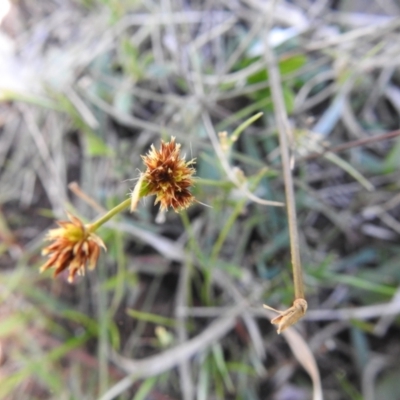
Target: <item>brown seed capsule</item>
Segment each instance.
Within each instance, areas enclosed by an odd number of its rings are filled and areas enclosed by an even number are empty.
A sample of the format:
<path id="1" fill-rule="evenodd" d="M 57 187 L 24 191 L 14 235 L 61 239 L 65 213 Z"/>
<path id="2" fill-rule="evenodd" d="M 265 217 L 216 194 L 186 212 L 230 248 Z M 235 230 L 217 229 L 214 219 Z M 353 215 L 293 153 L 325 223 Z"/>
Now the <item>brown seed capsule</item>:
<path id="1" fill-rule="evenodd" d="M 144 173 L 141 182 L 141 187 L 140 192 L 141 196 L 156 195 L 155 204 L 160 203 L 161 210 L 166 210 L 171 206 L 176 212 L 185 209 L 191 205 L 194 200 L 194 197 L 189 190 L 193 183 L 193 175 L 196 171 L 192 166 L 196 161 L 193 159 L 187 162 L 184 157 L 180 157 L 180 149 L 181 145 L 176 143 L 173 136 L 170 142 L 161 141 L 160 150 L 156 150 L 153 144 L 148 154 L 142 157 L 147 169 Z"/>
<path id="2" fill-rule="evenodd" d="M 69 269 L 69 273 L 68 282 L 73 282 L 75 275 L 84 275 L 86 266 L 91 270 L 95 268 L 98 259 L 100 254 L 100 247 L 107 250 L 102 240 L 96 235 L 87 231 L 86 227 L 79 218 L 67 213 L 70 221 L 57 221 L 59 228 L 49 230 L 46 236 L 46 240 L 53 242 L 42 250 L 42 255 L 50 257 L 45 264 L 40 267 L 40 273 L 51 268 L 55 268 L 54 276 L 59 275 L 63 270 Z"/>

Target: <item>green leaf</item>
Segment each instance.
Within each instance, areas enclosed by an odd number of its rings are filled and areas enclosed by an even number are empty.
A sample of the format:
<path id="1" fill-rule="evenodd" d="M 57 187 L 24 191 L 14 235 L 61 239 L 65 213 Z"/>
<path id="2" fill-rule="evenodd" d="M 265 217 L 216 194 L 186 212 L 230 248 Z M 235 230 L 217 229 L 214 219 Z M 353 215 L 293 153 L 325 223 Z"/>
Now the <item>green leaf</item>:
<path id="1" fill-rule="evenodd" d="M 400 139 L 397 139 L 395 144 L 391 149 L 384 161 L 384 169 L 385 173 L 390 173 L 400 169 Z"/>
<path id="2" fill-rule="evenodd" d="M 5 318 L 2 318 L 0 326 L 0 338 L 8 336 L 15 333 L 24 327 L 27 321 L 26 320 L 21 314 L 16 314 L 4 319 Z"/>
<path id="3" fill-rule="evenodd" d="M 284 101 L 286 109 L 286 110 L 288 114 L 291 114 L 294 108 L 294 101 L 295 95 L 291 89 L 288 86 L 284 85 L 282 86 L 283 92 Z"/>
<path id="4" fill-rule="evenodd" d="M 124 88 L 117 90 L 114 96 L 113 103 L 114 108 L 120 113 L 123 114 L 130 114 L 133 106 L 134 100 L 133 96 L 129 88 Z"/>
<path id="5" fill-rule="evenodd" d="M 283 76 L 294 72 L 303 66 L 304 66 L 307 60 L 304 55 L 297 55 L 280 61 L 278 65 L 281 76 Z M 268 71 L 265 69 L 261 69 L 247 78 L 247 82 L 250 84 L 254 84 L 266 81 L 268 80 Z M 259 59 L 254 59 L 257 60 Z"/>
<path id="6" fill-rule="evenodd" d="M 156 383 L 158 378 L 157 376 L 146 379 L 144 382 L 143 382 L 139 389 L 136 393 L 133 399 L 134 400 L 146 400 L 148 395 Z"/>
<path id="7" fill-rule="evenodd" d="M 220 373 L 226 387 L 228 391 L 233 392 L 234 390 L 234 385 L 230 377 L 226 363 L 221 345 L 218 343 L 212 346 L 212 353 L 218 372 Z"/>
<path id="8" fill-rule="evenodd" d="M 85 134 L 86 144 L 86 150 L 88 155 L 93 157 L 96 156 L 109 156 L 113 155 L 113 153 L 112 149 L 108 147 L 106 143 L 92 131 L 86 130 Z"/>
<path id="9" fill-rule="evenodd" d="M 175 327 L 176 323 L 174 319 L 165 317 L 155 314 L 141 311 L 132 309 L 126 309 L 126 313 L 133 318 L 143 321 L 169 327 Z"/>
<path id="10" fill-rule="evenodd" d="M 279 64 L 279 67 L 281 75 L 283 76 L 287 74 L 295 72 L 306 64 L 307 60 L 306 56 L 303 54 L 299 54 L 301 55 L 296 55 L 294 56 L 281 61 Z"/>

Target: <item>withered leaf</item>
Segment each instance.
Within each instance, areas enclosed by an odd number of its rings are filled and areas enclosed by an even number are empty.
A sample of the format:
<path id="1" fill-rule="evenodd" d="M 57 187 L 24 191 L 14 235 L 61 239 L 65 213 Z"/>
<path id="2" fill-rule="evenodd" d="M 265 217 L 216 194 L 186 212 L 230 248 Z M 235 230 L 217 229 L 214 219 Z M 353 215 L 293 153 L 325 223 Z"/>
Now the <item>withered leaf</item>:
<path id="1" fill-rule="evenodd" d="M 277 333 L 279 334 L 289 327 L 293 325 L 300 319 L 304 316 L 307 310 L 307 300 L 300 298 L 294 300 L 293 305 L 288 309 L 284 311 L 280 311 L 272 308 L 264 304 L 264 308 L 271 310 L 281 315 L 279 315 L 271 320 L 272 324 L 278 325 Z"/>

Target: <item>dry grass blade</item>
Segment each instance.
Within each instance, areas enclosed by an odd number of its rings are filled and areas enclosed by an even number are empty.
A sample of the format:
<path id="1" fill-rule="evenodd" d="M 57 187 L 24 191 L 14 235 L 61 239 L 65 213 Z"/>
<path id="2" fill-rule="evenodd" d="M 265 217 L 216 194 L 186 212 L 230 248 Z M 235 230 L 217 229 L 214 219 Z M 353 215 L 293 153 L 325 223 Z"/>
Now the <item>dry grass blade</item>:
<path id="1" fill-rule="evenodd" d="M 225 314 L 213 322 L 197 336 L 181 344 L 158 355 L 152 356 L 142 360 L 138 360 L 134 361 L 123 357 L 115 353 L 112 356 L 113 362 L 130 375 L 130 377 L 124 379 L 124 385 L 120 385 L 118 393 L 114 388 L 110 388 L 99 400 L 111 400 L 128 388 L 135 380 L 160 374 L 172 368 L 189 359 L 196 354 L 207 348 L 228 333 L 234 327 L 236 319 L 245 310 L 248 305 L 248 301 L 244 301 L 233 307 Z"/>
<path id="2" fill-rule="evenodd" d="M 181 269 L 180 274 L 175 302 L 175 314 L 177 321 L 177 334 L 179 343 L 185 343 L 188 339 L 188 333 L 185 326 L 185 321 L 186 317 L 183 311 L 186 306 L 188 295 L 188 289 L 190 282 L 192 266 L 191 260 L 188 259 L 185 266 Z M 192 377 L 191 365 L 189 360 L 183 360 L 179 365 L 180 383 L 183 400 L 190 400 L 194 398 L 194 385 Z"/>
<path id="3" fill-rule="evenodd" d="M 244 310 L 242 316 L 244 322 L 248 331 L 250 337 L 252 341 L 255 351 L 260 360 L 264 360 L 266 357 L 266 352 L 264 346 L 262 335 L 260 331 L 259 327 L 254 318 L 252 314 L 248 310 Z M 235 285 L 231 278 L 226 274 L 216 269 L 213 273 L 213 279 L 216 285 L 220 287 L 225 291 L 233 298 L 235 302 L 239 304 L 244 301 L 244 297 Z M 252 296 L 253 300 L 258 301 L 258 296 L 257 294 L 261 292 L 261 288 L 254 285 Z"/>
<path id="4" fill-rule="evenodd" d="M 345 320 L 358 319 L 360 320 L 369 319 L 386 316 L 391 316 L 400 314 L 400 297 L 397 293 L 391 302 L 381 304 L 377 304 L 369 306 L 364 306 L 353 308 L 343 308 L 335 310 L 330 309 L 324 310 L 310 310 L 305 319 L 312 320 L 317 320 L 321 321 L 326 320 Z"/>
<path id="5" fill-rule="evenodd" d="M 294 328 L 283 331 L 283 335 L 284 337 L 290 347 L 293 354 L 297 360 L 303 367 L 307 372 L 311 378 L 313 383 L 313 400 L 323 400 L 322 386 L 318 367 L 315 359 L 309 347 L 305 341 L 302 337 Z"/>
<path id="6" fill-rule="evenodd" d="M 379 356 L 372 357 L 369 361 L 365 367 L 362 378 L 362 391 L 364 400 L 375 400 L 376 398 L 375 389 L 377 376 L 382 370 L 390 365 L 390 363 L 387 357 Z"/>
<path id="7" fill-rule="evenodd" d="M 322 398 L 321 379 L 325 398 L 400 398 L 395 362 L 400 356 L 398 341 L 400 306 L 399 300 L 400 166 L 399 117 L 400 9 L 394 0 L 344 1 L 241 0 L 184 1 L 112 0 L 11 0 L 11 11 L 0 26 L 0 353 L 0 397 L 8 400 L 81 398 L 178 399 L 187 400 L 293 398 L 304 400 Z M 133 195 L 134 214 L 122 207 L 143 169 L 142 158 L 153 144 L 168 140 L 175 135 L 188 159 L 196 158 L 197 180 L 190 192 L 198 201 L 181 216 L 168 212 L 158 215 L 153 200 L 141 201 Z M 68 285 L 64 275 L 53 281 L 38 273 L 42 237 L 65 208 L 94 225 L 106 215 L 114 218 L 98 231 L 109 251 L 99 257 L 98 269 Z M 271 314 L 281 329 L 304 314 L 304 305 L 274 315 L 260 306 L 264 302 L 278 304 L 293 299 L 286 209 L 264 205 L 284 205 L 289 204 L 292 264 L 300 267 L 300 246 L 307 284 L 312 288 L 306 296 L 311 308 L 299 323 L 300 331 L 286 329 L 281 339 L 265 318 Z M 283 181 L 290 191 L 290 172 L 296 184 L 296 209 L 284 200 Z M 297 295 L 301 293 L 301 273 L 294 272 Z M 74 196 L 65 190 L 70 181 Z M 298 220 L 300 236 L 293 230 Z M 316 139 L 307 133 L 320 133 Z"/>

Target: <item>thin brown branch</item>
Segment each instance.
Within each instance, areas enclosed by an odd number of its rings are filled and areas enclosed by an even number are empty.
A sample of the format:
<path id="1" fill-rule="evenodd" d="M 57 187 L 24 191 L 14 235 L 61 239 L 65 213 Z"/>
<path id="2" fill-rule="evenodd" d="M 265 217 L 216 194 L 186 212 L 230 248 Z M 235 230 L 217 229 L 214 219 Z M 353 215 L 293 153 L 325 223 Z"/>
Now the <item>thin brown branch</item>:
<path id="1" fill-rule="evenodd" d="M 313 153 L 301 159 L 304 160 L 310 160 L 315 159 L 322 156 L 327 152 L 334 153 L 338 153 L 353 148 L 363 146 L 377 142 L 385 140 L 389 140 L 394 138 L 400 135 L 400 130 L 397 130 L 389 132 L 383 134 L 371 137 L 356 140 L 339 145 L 331 148 L 327 148 L 322 152 L 317 153 Z"/>

